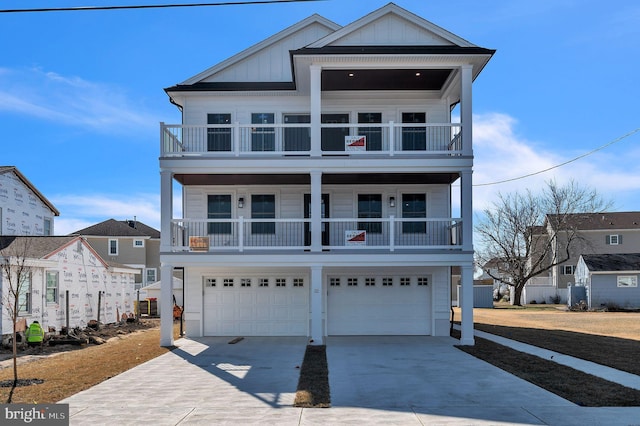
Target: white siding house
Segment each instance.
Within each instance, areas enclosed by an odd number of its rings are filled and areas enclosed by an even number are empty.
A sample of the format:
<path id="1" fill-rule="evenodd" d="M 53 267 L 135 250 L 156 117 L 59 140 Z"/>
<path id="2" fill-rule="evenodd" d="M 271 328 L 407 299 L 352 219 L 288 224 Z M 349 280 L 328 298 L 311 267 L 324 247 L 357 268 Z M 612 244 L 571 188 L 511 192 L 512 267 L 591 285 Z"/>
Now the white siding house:
<path id="1" fill-rule="evenodd" d="M 19 298 L 19 318 L 25 320 L 27 325 L 38 320 L 45 330 L 52 326 L 58 331 L 68 323 L 70 327 L 85 327 L 90 320 L 98 320 L 102 323 L 111 323 L 119 321 L 123 314 L 133 314 L 133 308 L 135 275 L 139 270 L 116 264 L 110 264 L 104 261 L 83 238 L 75 236 L 59 237 L 0 237 L 0 263 L 9 265 L 28 264 L 28 274 L 23 274 L 26 280 L 21 290 Z M 14 277 L 12 282 L 4 273 L 0 272 L 0 285 L 3 301 L 12 300 L 8 296 L 11 285 L 16 286 L 16 267 L 2 268 L 3 272 L 10 270 Z M 0 334 L 4 335 L 12 333 L 12 321 L 3 305 L 0 324 Z"/>
<path id="2" fill-rule="evenodd" d="M 184 269 L 184 316 L 188 336 L 215 336 L 289 335 L 306 336 L 315 344 L 322 344 L 327 335 L 448 335 L 453 267 L 462 276 L 462 344 L 473 344 L 472 145 L 472 83 L 495 52 L 471 43 L 391 3 L 343 27 L 316 14 L 165 91 L 182 112 L 182 124 L 161 124 L 161 224 L 162 312 L 171 312 L 172 269 Z M 181 184 L 182 218 L 173 217 L 173 183 Z M 171 316 L 162 316 L 162 345 L 172 345 Z M 454 183 L 460 186 L 458 198 L 452 198 Z M 452 109 L 461 120 L 452 123 Z"/>
<path id="3" fill-rule="evenodd" d="M 54 235 L 54 218 L 60 214 L 50 201 L 46 199 L 24 175 L 15 166 L 0 166 L 0 235 Z"/>

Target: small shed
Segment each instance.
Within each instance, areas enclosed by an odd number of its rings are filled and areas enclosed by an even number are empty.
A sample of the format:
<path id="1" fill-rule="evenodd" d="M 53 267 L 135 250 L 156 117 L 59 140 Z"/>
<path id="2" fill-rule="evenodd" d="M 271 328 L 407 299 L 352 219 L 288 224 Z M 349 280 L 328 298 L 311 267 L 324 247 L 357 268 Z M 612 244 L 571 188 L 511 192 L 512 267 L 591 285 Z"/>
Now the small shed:
<path id="1" fill-rule="evenodd" d="M 575 273 L 576 285 L 585 287 L 588 305 L 589 308 L 598 308 L 604 306 L 617 306 L 621 308 L 640 308 L 640 287 L 638 287 L 638 281 L 640 277 L 640 253 L 632 253 L 628 254 L 584 254 L 580 256 Z"/>
<path id="2" fill-rule="evenodd" d="M 158 281 L 140 289 L 140 300 L 151 299 L 157 300 L 158 314 L 159 316 L 161 314 L 160 310 L 161 302 L 160 304 L 161 296 L 161 281 Z M 173 277 L 173 294 L 175 302 L 178 306 L 183 307 L 183 280 L 177 277 Z"/>

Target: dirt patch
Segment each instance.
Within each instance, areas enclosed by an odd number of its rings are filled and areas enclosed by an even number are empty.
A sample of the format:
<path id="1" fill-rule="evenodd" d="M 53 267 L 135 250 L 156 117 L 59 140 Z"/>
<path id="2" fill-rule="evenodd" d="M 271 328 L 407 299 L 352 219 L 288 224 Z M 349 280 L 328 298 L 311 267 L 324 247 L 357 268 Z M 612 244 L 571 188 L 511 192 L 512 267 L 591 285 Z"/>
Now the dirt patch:
<path id="1" fill-rule="evenodd" d="M 295 407 L 314 408 L 325 408 L 330 407 L 330 391 L 328 379 L 328 370 L 326 354 L 326 346 L 322 345 L 310 345 L 307 346 L 301 369 L 294 405 Z"/>

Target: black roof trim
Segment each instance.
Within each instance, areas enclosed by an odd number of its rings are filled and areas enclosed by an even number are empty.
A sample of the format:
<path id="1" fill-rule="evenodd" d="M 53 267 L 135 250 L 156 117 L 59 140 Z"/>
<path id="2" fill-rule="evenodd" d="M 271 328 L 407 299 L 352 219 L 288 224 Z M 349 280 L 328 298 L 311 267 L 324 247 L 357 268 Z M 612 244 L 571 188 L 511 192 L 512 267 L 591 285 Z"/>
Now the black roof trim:
<path id="1" fill-rule="evenodd" d="M 319 48 L 303 48 L 291 51 L 292 55 L 338 54 L 433 54 L 458 55 L 461 54 L 486 55 L 493 55 L 497 50 L 478 47 L 444 46 L 326 46 Z"/>
<path id="2" fill-rule="evenodd" d="M 167 92 L 182 92 L 205 91 L 287 91 L 296 89 L 295 83 L 291 82 L 199 82 L 189 85 L 184 85 L 180 84 L 164 89 Z"/>

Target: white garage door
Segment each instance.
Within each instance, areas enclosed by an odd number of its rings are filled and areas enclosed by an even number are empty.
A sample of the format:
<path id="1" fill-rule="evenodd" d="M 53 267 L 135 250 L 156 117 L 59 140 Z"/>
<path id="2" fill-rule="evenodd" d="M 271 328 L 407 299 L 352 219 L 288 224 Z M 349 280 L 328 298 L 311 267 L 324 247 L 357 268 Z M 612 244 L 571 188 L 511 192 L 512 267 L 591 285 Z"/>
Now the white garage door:
<path id="1" fill-rule="evenodd" d="M 243 278 L 219 277 L 217 278 L 205 278 L 204 297 L 204 336 L 308 336 L 308 280 L 301 278 Z"/>
<path id="2" fill-rule="evenodd" d="M 327 326 L 329 335 L 431 335 L 431 318 L 430 277 L 414 277 L 379 277 L 375 278 L 357 277 L 329 277 L 328 288 L 328 303 Z"/>

